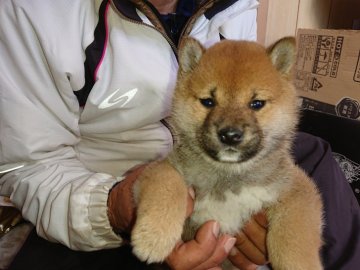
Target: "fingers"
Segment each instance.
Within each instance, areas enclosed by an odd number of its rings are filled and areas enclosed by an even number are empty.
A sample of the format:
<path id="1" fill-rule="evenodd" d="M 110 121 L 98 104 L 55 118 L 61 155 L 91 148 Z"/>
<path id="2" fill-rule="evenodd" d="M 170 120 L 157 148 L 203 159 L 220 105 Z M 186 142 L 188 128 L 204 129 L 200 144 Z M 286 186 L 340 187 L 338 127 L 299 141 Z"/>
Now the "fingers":
<path id="1" fill-rule="evenodd" d="M 182 242 L 178 244 L 167 259 L 167 262 L 172 269 L 181 270 L 206 270 L 218 267 L 224 259 L 225 260 L 234 244 L 236 239 L 227 235 L 219 236 L 219 224 L 214 221 L 208 221 L 198 231 L 195 237 L 195 239 L 185 243 Z"/>
<path id="2" fill-rule="evenodd" d="M 194 268 L 194 270 L 211 269 L 218 267 L 228 256 L 236 241 L 236 239 L 228 235 L 222 235 L 218 239 L 216 247 L 211 256 L 209 257 L 202 263 L 197 267 Z"/>
<path id="3" fill-rule="evenodd" d="M 267 227 L 264 227 L 264 224 L 260 224 L 256 218 L 255 217 L 251 219 L 250 220 L 243 229 L 242 231 L 244 235 L 244 239 L 242 240 L 249 240 L 253 246 L 257 248 L 262 254 L 266 254 L 267 252 L 266 247 L 266 243 Z"/>
<path id="4" fill-rule="evenodd" d="M 250 220 L 244 227 L 240 233 L 236 237 L 237 241 L 236 242 L 235 247 L 231 252 L 229 258 L 232 262 L 236 266 L 241 269 L 255 269 L 257 265 L 263 265 L 267 263 L 267 255 L 266 242 L 267 228 L 268 222 L 265 213 L 261 212 L 261 213 L 254 215 Z"/>
<path id="5" fill-rule="evenodd" d="M 265 212 L 263 211 L 260 212 L 254 215 L 253 216 L 252 218 L 261 226 L 264 228 L 267 228 L 268 226 L 268 220 Z"/>
<path id="6" fill-rule="evenodd" d="M 266 259 L 265 254 L 260 251 L 253 243 L 244 233 L 240 232 L 236 237 L 237 241 L 236 240 L 235 248 L 242 254 L 250 261 L 258 265 L 262 265 L 266 263 Z"/>
<path id="7" fill-rule="evenodd" d="M 235 246 L 231 251 L 228 258 L 234 266 L 235 266 L 239 269 L 244 270 L 256 270 L 259 265 L 254 263 L 247 258 L 243 253 L 239 252 L 239 251 Z"/>
<path id="8" fill-rule="evenodd" d="M 218 232 L 218 224 L 214 222 L 207 222 L 199 229 L 196 235 L 195 239 L 185 243 L 179 243 L 167 259 L 167 262 L 172 269 L 192 269 L 194 268 L 206 260 L 206 258 L 210 257 L 214 251 L 216 247 Z"/>

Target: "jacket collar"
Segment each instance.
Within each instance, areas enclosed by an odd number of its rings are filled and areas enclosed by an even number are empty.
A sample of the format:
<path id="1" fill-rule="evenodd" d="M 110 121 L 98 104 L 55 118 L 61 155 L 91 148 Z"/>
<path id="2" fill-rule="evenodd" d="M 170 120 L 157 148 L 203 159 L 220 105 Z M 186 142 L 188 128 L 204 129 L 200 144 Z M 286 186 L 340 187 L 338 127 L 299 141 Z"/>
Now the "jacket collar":
<path id="1" fill-rule="evenodd" d="M 132 20 L 139 21 L 140 23 L 141 19 L 136 12 L 136 8 L 140 9 L 153 23 L 154 17 L 156 17 L 153 11 L 149 7 L 144 0 L 112 0 L 112 1 L 119 12 L 128 18 Z M 203 1 L 197 0 L 198 4 L 200 11 L 201 9 L 200 15 L 204 14 L 208 19 L 212 18 L 216 14 L 230 6 L 240 0 L 201 0 Z M 156 25 L 157 28 L 157 24 Z"/>
<path id="2" fill-rule="evenodd" d="M 152 24 L 165 36 L 167 36 L 166 31 L 160 20 L 150 6 L 143 0 L 109 0 L 112 1 L 119 14 L 130 20 L 137 22 L 142 22 L 142 20 L 136 11 L 138 9 L 145 14 Z M 187 27 L 184 29 L 183 36 L 188 36 L 191 30 L 192 26 L 195 22 L 197 18 L 203 15 L 208 19 L 210 19 L 218 13 L 222 11 L 230 6 L 236 2 L 242 0 L 197 0 L 198 4 L 197 10 L 187 23 Z"/>

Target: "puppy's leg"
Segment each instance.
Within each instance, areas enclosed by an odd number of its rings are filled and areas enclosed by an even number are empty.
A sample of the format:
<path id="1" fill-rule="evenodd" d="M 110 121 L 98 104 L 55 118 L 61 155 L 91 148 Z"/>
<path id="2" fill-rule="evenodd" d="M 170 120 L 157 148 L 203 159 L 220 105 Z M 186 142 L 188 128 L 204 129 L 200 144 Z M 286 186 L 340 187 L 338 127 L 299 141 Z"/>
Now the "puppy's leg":
<path id="1" fill-rule="evenodd" d="M 170 254 L 176 243 L 180 240 L 186 215 L 188 189 L 180 174 L 165 160 L 150 165 L 146 168 L 137 182 L 134 189 L 134 196 L 137 203 L 137 219 L 131 235 L 131 242 L 134 254 L 140 259 L 149 263 L 157 262 L 161 262 Z"/>
<path id="2" fill-rule="evenodd" d="M 292 270 L 314 270 L 323 269 L 322 266 L 319 252 L 322 244 L 321 236 L 322 226 L 322 204 L 320 196 L 313 182 L 301 170 L 296 168 L 294 171 L 295 182 L 291 190 L 279 199 L 279 203 L 268 209 L 269 229 L 267 243 L 270 261 L 274 269 L 279 270 L 291 269 Z"/>

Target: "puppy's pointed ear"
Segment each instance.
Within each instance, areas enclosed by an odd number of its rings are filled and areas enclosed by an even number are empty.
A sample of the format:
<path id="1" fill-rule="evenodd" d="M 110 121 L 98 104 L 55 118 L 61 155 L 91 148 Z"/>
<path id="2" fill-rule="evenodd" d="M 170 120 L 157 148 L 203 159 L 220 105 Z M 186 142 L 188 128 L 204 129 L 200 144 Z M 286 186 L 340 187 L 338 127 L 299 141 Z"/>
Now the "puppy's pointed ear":
<path id="1" fill-rule="evenodd" d="M 296 59 L 296 43 L 295 38 L 291 37 L 287 37 L 282 39 L 281 39 L 267 49 L 267 52 L 272 62 L 276 69 L 286 77 L 290 79 L 291 77 L 292 69 L 295 63 Z"/>
<path id="2" fill-rule="evenodd" d="M 200 43 L 200 42 L 192 38 L 187 38 L 181 43 L 179 51 L 179 66 L 180 72 L 185 73 L 187 73 L 193 70 L 198 64 L 200 60 L 200 59 L 205 51 L 205 49 Z"/>

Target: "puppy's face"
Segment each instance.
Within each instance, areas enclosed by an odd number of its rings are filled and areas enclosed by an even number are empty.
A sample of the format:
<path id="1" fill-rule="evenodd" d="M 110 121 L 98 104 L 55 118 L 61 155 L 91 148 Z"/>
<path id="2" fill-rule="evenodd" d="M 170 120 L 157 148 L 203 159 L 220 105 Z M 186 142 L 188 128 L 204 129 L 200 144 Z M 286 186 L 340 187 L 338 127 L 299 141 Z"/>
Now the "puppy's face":
<path id="1" fill-rule="evenodd" d="M 196 40 L 188 40 L 180 51 L 180 67 L 177 88 L 175 92 L 172 121 L 180 141 L 182 140 L 192 147 L 195 153 L 216 162 L 227 163 L 238 163 L 246 161 L 262 153 L 267 153 L 290 138 L 297 121 L 297 115 L 295 91 L 289 81 L 291 68 L 294 60 L 294 43 L 290 40 L 281 41 L 268 51 L 254 43 L 246 42 L 224 41 L 206 50 Z"/>

